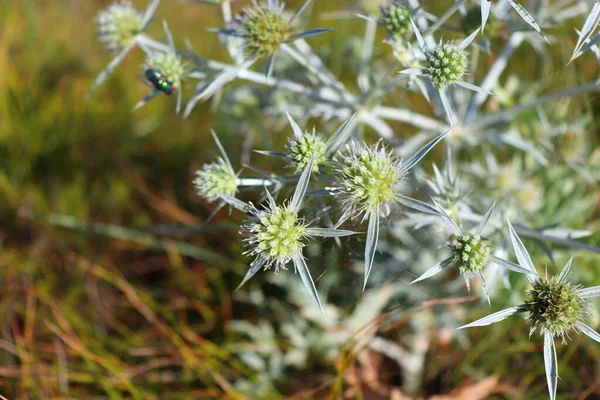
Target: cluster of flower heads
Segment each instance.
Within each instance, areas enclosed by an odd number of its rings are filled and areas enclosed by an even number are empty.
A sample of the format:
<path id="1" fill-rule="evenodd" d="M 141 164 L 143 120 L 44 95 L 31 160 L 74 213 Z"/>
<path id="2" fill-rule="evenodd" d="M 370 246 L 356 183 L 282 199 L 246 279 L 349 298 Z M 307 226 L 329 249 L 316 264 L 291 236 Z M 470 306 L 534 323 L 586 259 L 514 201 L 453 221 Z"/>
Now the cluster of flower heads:
<path id="1" fill-rule="evenodd" d="M 292 261 L 295 269 L 299 273 L 307 291 L 323 311 L 317 290 L 301 251 L 312 237 L 339 237 L 355 234 L 355 232 L 336 228 L 345 220 L 360 217 L 369 219 L 365 257 L 365 285 L 370 272 L 377 243 L 379 219 L 384 207 L 400 203 L 410 209 L 441 218 L 452 234 L 449 244 L 450 256 L 424 273 L 411 283 L 419 282 L 450 268 L 456 268 L 464 278 L 470 291 L 470 280 L 477 277 L 482 284 L 483 293 L 490 302 L 483 276 L 483 269 L 493 263 L 499 266 L 525 275 L 532 285 L 525 303 L 474 322 L 463 327 L 483 326 L 522 312 L 531 325 L 531 331 L 539 330 L 545 337 L 545 356 L 549 390 L 553 399 L 556 391 L 556 358 L 553 337 L 566 338 L 570 332 L 581 332 L 600 342 L 600 335 L 585 323 L 589 316 L 587 298 L 600 296 L 600 287 L 584 289 L 569 282 L 570 261 L 558 277 L 543 278 L 538 275 L 517 233 L 508 221 L 509 233 L 519 265 L 493 255 L 494 246 L 482 235 L 495 209 L 493 204 L 472 232 L 463 230 L 434 199 L 432 206 L 401 195 L 401 184 L 409 170 L 438 142 L 444 138 L 445 133 L 437 137 L 404 162 L 379 142 L 374 145 L 352 142 L 333 153 L 329 149 L 331 145 L 313 131 L 302 131 L 288 114 L 295 134 L 288 147 L 289 153 L 286 157 L 297 160 L 296 168 L 303 166 L 293 198 L 280 205 L 266 191 L 268 202 L 264 208 L 258 209 L 234 198 L 235 186 L 228 187 L 226 182 L 234 182 L 235 175 L 222 156 L 217 163 L 210 164 L 197 173 L 196 186 L 200 195 L 211 201 L 219 200 L 249 213 L 250 219 L 241 229 L 245 234 L 246 254 L 255 257 L 242 284 L 261 270 L 275 266 L 275 273 Z M 312 172 L 316 172 L 317 156 L 320 164 L 332 164 L 331 170 L 337 177 L 329 190 L 340 203 L 344 211 L 344 218 L 333 228 L 312 228 L 300 214 Z M 338 142 L 347 136 L 348 121 L 332 137 Z M 299 144 L 304 143 L 301 157 L 297 157 Z M 209 186 L 197 182 L 212 182 Z M 443 181 L 438 170 L 438 181 Z"/>
<path id="2" fill-rule="evenodd" d="M 293 196 L 278 205 L 270 191 L 266 190 L 267 205 L 259 209 L 234 197 L 245 180 L 238 176 L 215 135 L 222 156 L 197 172 L 193 183 L 199 194 L 210 202 L 218 202 L 220 207 L 227 204 L 248 213 L 249 221 L 241 227 L 245 235 L 246 255 L 254 257 L 242 284 L 262 269 L 274 267 L 275 273 L 292 262 L 307 291 L 323 311 L 316 287 L 303 255 L 303 249 L 313 237 L 342 237 L 357 233 L 337 228 L 351 219 L 368 220 L 365 250 L 364 286 L 373 266 L 379 235 L 380 217 L 398 205 L 443 221 L 452 234 L 447 246 L 451 254 L 412 282 L 418 282 L 451 268 L 457 269 L 469 289 L 472 278 L 480 279 L 485 297 L 490 300 L 483 277 L 483 270 L 491 263 L 525 275 L 532 286 L 524 303 L 481 319 L 463 327 L 484 326 L 521 313 L 531 325 L 531 332 L 538 331 L 544 336 L 544 356 L 551 399 L 555 399 L 557 378 L 555 338 L 567 338 L 570 333 L 583 333 L 600 343 L 600 335 L 586 324 L 590 314 L 588 299 L 600 296 L 600 287 L 582 288 L 569 282 L 571 260 L 557 277 L 539 277 L 526 249 L 509 221 L 509 233 L 519 264 L 495 256 L 495 246 L 482 234 L 494 210 L 493 204 L 474 230 L 464 230 L 454 219 L 453 201 L 462 196 L 453 180 L 444 181 L 436 168 L 435 192 L 442 197 L 433 200 L 433 205 L 405 196 L 403 185 L 412 169 L 448 132 L 440 134 L 404 161 L 380 141 L 374 145 L 354 141 L 344 146 L 356 121 L 348 120 L 328 139 L 314 131 L 303 131 L 289 115 L 294 135 L 288 141 L 285 153 L 262 151 L 262 154 L 282 156 L 299 177 Z M 401 0 L 389 0 L 385 5 L 378 1 L 379 18 L 371 21 L 385 28 L 404 53 L 411 53 L 408 68 L 400 72 L 417 77 L 425 77 L 438 92 L 450 125 L 454 122 L 445 89 L 454 84 L 478 92 L 486 91 L 463 80 L 468 73 L 469 59 L 467 49 L 488 21 L 488 32 L 493 29 L 495 21 L 491 1 L 481 1 L 481 27 L 477 24 L 478 10 L 470 8 L 461 20 L 461 29 L 470 35 L 459 43 L 440 41 L 437 46 L 427 46 L 413 18 L 417 18 L 417 11 Z M 99 39 L 111 52 L 126 52 L 136 41 L 147 54 L 144 68 L 174 87 L 179 87 L 186 74 L 185 65 L 176 50 L 165 23 L 165 32 L 171 46 L 147 52 L 143 33 L 159 0 L 153 0 L 145 14 L 139 13 L 127 0 L 113 5 L 98 15 Z M 328 31 L 322 28 L 295 34 L 292 27 L 294 21 L 309 4 L 309 0 L 289 19 L 284 14 L 284 5 L 277 0 L 270 0 L 249 5 L 218 33 L 241 39 L 244 56 L 248 61 L 268 57 L 267 76 L 273 58 L 278 50 L 294 40 L 310 37 Z M 314 227 L 301 215 L 311 176 L 325 171 L 334 175 L 329 185 L 315 197 L 328 192 L 344 210 L 339 222 L 323 228 Z M 583 28 L 572 58 L 593 47 L 588 44 L 600 16 L 600 5 L 595 5 Z M 533 29 L 545 37 L 527 10 L 515 0 L 507 1 Z M 416 39 L 422 53 L 414 55 L 406 40 L 412 33 Z M 260 181 L 275 185 L 277 191 L 287 180 L 274 175 L 272 181 Z M 108 67 L 114 68 L 124 57 L 119 54 Z M 111 70 L 107 69 L 98 79 L 103 80 Z M 372 9 L 375 3 L 362 1 Z"/>

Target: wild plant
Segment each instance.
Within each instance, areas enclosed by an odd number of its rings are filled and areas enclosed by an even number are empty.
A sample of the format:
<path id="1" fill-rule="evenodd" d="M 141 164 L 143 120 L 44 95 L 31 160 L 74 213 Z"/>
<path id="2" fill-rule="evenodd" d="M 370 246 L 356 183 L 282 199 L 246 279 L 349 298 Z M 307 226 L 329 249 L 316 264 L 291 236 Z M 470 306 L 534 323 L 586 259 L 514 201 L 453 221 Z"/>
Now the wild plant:
<path id="1" fill-rule="evenodd" d="M 581 83 L 570 74 L 580 60 L 594 58 L 600 64 L 600 34 L 594 34 L 600 20 L 600 5 L 574 1 L 531 0 L 527 7 L 514 0 L 472 2 L 457 0 L 448 6 L 409 0 L 355 1 L 345 9 L 322 14 L 320 23 L 350 23 L 364 31 L 364 36 L 346 40 L 343 78 L 327 65 L 335 61 L 330 48 L 314 49 L 311 42 L 337 33 L 328 27 L 302 28 L 315 1 L 307 0 L 292 11 L 278 0 L 252 1 L 234 15 L 231 0 L 199 1 L 222 10 L 222 27 L 208 27 L 220 40 L 231 59 L 227 62 L 201 57 L 193 41 L 187 40 L 185 49 L 177 48 L 166 21 L 162 25 L 164 42 L 147 31 L 161 0 L 153 0 L 142 13 L 125 0 L 98 13 L 98 39 L 115 55 L 96 80 L 89 93 L 98 89 L 127 55 L 137 47 L 147 57 L 141 69 L 159 74 L 148 80 L 152 91 L 135 106 L 137 110 L 151 101 L 170 101 L 165 95 L 175 94 L 175 112 L 188 119 L 201 102 L 217 97 L 222 111 L 248 120 L 257 113 L 290 133 L 283 148 L 253 146 L 254 136 L 232 125 L 231 130 L 243 136 L 242 169 L 237 173 L 225 149 L 234 146 L 213 135 L 220 154 L 197 172 L 192 184 L 214 214 L 224 209 L 246 214 L 247 221 L 239 227 L 249 267 L 239 286 L 264 269 L 277 273 L 291 265 L 313 305 L 300 298 L 291 300 L 319 329 L 340 339 L 331 344 L 337 354 L 369 321 L 346 310 L 356 301 L 359 305 L 366 298 L 377 304 L 368 317 L 394 319 L 393 303 L 411 304 L 429 297 L 455 297 L 465 289 L 456 283 L 465 280 L 468 293 L 476 278 L 486 301 L 479 308 L 494 307 L 501 291 L 530 282 L 525 302 L 461 327 L 485 326 L 519 313 L 544 336 L 543 352 L 550 399 L 557 396 L 557 355 L 554 339 L 581 332 L 600 343 L 600 335 L 591 327 L 594 308 L 590 299 L 600 296 L 598 286 L 584 288 L 570 283 L 572 257 L 556 278 L 540 272 L 532 260 L 550 262 L 552 271 L 566 248 L 590 252 L 598 263 L 597 203 L 600 162 L 597 141 L 590 133 L 594 111 L 577 99 L 600 89 L 597 79 Z M 305 322 L 285 320 L 281 328 L 294 345 L 285 351 L 274 346 L 267 352 L 239 351 L 250 368 L 262 369 L 264 386 L 253 389 L 256 396 L 267 395 L 287 364 L 303 369 L 311 347 L 320 341 Z M 380 335 L 377 324 L 360 345 L 387 354 L 401 366 L 409 394 L 419 392 L 425 355 L 409 351 Z M 307 250 L 315 238 L 327 238 L 340 253 L 350 248 L 352 269 L 340 271 L 339 261 L 324 269 Z M 344 307 L 335 307 L 335 296 L 319 297 L 320 282 L 327 282 L 327 292 L 349 279 L 352 285 L 358 269 L 363 293 L 339 300 Z M 532 81 L 511 65 L 518 56 L 538 65 L 557 58 L 564 71 L 539 70 Z M 260 341 L 264 332 L 275 335 L 271 322 L 236 321 L 231 328 Z M 266 170 L 250 162 L 264 156 L 285 160 L 285 167 Z M 283 276 L 265 278 L 296 294 L 298 282 Z M 434 314 L 447 325 L 457 329 L 465 318 Z M 584 24 L 577 36 L 561 28 L 574 19 Z M 414 327 L 418 334 L 430 336 L 431 322 Z M 556 54 L 556 49 L 569 50 L 570 60 Z M 433 153 L 442 161 L 428 168 Z M 532 241 L 529 253 L 520 238 Z M 314 304 L 324 317 L 314 319 Z M 465 346 L 464 331 L 455 333 Z M 410 352 L 412 365 L 402 358 Z M 276 353 L 281 359 L 264 361 Z"/>

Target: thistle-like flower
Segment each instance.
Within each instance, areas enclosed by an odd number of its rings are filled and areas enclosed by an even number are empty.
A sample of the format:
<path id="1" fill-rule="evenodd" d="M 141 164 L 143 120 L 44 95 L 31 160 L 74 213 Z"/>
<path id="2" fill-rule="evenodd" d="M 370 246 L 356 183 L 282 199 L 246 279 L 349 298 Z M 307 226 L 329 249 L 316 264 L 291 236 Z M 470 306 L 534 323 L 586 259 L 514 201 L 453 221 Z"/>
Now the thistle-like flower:
<path id="1" fill-rule="evenodd" d="M 257 151 L 259 153 L 267 155 L 283 157 L 288 160 L 288 166 L 294 168 L 296 175 L 305 169 L 311 159 L 314 159 L 312 173 L 318 173 L 320 165 L 326 164 L 331 156 L 347 139 L 351 132 L 351 129 L 354 125 L 354 115 L 344 122 L 329 139 L 325 140 L 323 136 L 315 132 L 314 127 L 312 131 L 303 131 L 289 113 L 286 113 L 294 134 L 288 141 L 287 148 L 289 152 Z"/>
<path id="2" fill-rule="evenodd" d="M 451 255 L 447 258 L 428 270 L 410 284 L 424 280 L 448 268 L 457 268 L 465 280 L 468 289 L 470 290 L 470 281 L 473 277 L 477 277 L 481 282 L 486 299 L 490 302 L 483 275 L 483 269 L 490 264 L 494 263 L 498 265 L 514 271 L 527 274 L 529 270 L 525 269 L 518 265 L 496 257 L 492 254 L 492 248 L 481 235 L 494 210 L 494 203 L 483 217 L 473 232 L 465 232 L 450 218 L 443 208 L 436 203 L 444 221 L 453 234 L 452 240 L 448 246 L 451 250 Z"/>
<path id="3" fill-rule="evenodd" d="M 135 39 L 136 35 L 140 33 L 140 30 L 143 19 L 143 14 L 136 10 L 128 0 L 122 0 L 121 2 L 112 4 L 106 9 L 98 13 L 96 20 L 98 25 L 98 39 L 110 52 L 116 52 L 124 48 Z"/>
<path id="4" fill-rule="evenodd" d="M 440 211 L 427 204 L 401 194 L 401 184 L 412 168 L 440 141 L 445 137 L 448 132 L 444 132 L 426 145 L 405 162 L 396 157 L 392 152 L 387 150 L 380 142 L 374 146 L 354 143 L 346 146 L 347 153 L 339 153 L 336 158 L 336 169 L 339 175 L 334 187 L 330 188 L 332 194 L 339 198 L 345 211 L 342 220 L 362 216 L 362 220 L 369 218 L 365 253 L 365 261 L 364 290 L 372 267 L 379 234 L 380 211 L 383 207 L 388 208 L 400 203 L 410 208 L 431 214 L 438 215 Z"/>
<path id="5" fill-rule="evenodd" d="M 337 171 L 340 175 L 338 183 L 338 188 L 345 211 L 354 216 L 363 215 L 366 219 L 371 213 L 376 213 L 382 205 L 394 203 L 399 186 L 408 171 L 403 170 L 401 161 L 379 141 L 375 146 L 370 146 L 364 143 L 353 142 L 347 146 L 347 153 L 340 153 L 337 157 Z"/>
<path id="6" fill-rule="evenodd" d="M 168 79 L 169 82 L 173 84 L 173 87 L 179 89 L 181 85 L 181 81 L 185 74 L 185 66 L 180 57 L 173 52 L 156 52 L 149 55 L 144 64 L 143 69 L 152 69 L 159 72 Z"/>
<path id="7" fill-rule="evenodd" d="M 223 196 L 233 197 L 237 191 L 239 182 L 238 177 L 233 168 L 229 159 L 216 134 L 212 132 L 213 137 L 221 154 L 217 161 L 206 165 L 200 170 L 196 172 L 196 177 L 193 182 L 199 196 L 203 197 L 210 202 L 213 202 L 223 198 Z"/>
<path id="8" fill-rule="evenodd" d="M 268 63 L 267 72 L 270 70 L 272 58 L 281 45 L 300 39 L 311 37 L 331 30 L 329 29 L 315 29 L 300 33 L 294 33 L 292 27 L 293 22 L 302 14 L 312 0 L 306 0 L 302 6 L 295 12 L 289 20 L 284 16 L 284 4 L 277 0 L 270 0 L 259 2 L 255 0 L 240 13 L 236 15 L 234 20 L 228 27 L 215 30 L 219 33 L 230 36 L 243 38 L 243 44 L 245 56 L 248 60 L 252 60 L 266 57 L 270 59 Z"/>
<path id="9" fill-rule="evenodd" d="M 425 68 L 425 74 L 430 78 L 433 85 L 438 89 L 442 89 L 461 80 L 467 71 L 468 65 L 468 59 L 466 51 L 453 42 L 440 43 L 434 50 L 425 53 L 427 64 Z"/>
<path id="10" fill-rule="evenodd" d="M 248 235 L 244 241 L 248 249 L 244 254 L 254 256 L 255 260 L 250 264 L 250 268 L 242 281 L 241 286 L 261 269 L 268 269 L 274 265 L 276 274 L 291 261 L 299 274 L 309 294 L 317 303 L 324 316 L 324 312 L 315 285 L 305 261 L 302 252 L 308 241 L 313 237 L 341 237 L 351 235 L 356 232 L 345 230 L 311 227 L 299 214 L 309 183 L 314 163 L 314 155 L 301 175 L 292 199 L 282 205 L 277 205 L 271 194 L 267 191 L 268 204 L 260 210 L 249 204 L 244 203 L 230 196 L 223 196 L 224 200 L 233 206 L 249 213 L 251 219 L 241 228 Z"/>
<path id="11" fill-rule="evenodd" d="M 241 13 L 237 14 L 233 21 L 226 28 L 215 29 L 215 32 L 228 36 L 241 38 L 246 62 L 241 64 L 239 68 L 247 68 L 258 59 L 267 57 L 266 76 L 270 76 L 277 50 L 287 44 L 299 39 L 305 39 L 332 30 L 330 29 L 314 29 L 294 34 L 292 26 L 295 20 L 305 11 L 312 0 L 306 0 L 298 10 L 287 20 L 284 15 L 284 4 L 277 0 L 268 0 L 260 2 L 253 0 L 252 4 L 246 7 Z M 287 46 L 287 52 L 295 52 Z"/>
<path id="12" fill-rule="evenodd" d="M 410 15 L 411 16 L 410 8 L 405 5 L 401 0 L 391 0 L 388 4 L 380 7 L 381 11 L 378 23 L 386 29 L 391 38 L 398 39 L 402 37 L 411 31 Z"/>
<path id="13" fill-rule="evenodd" d="M 528 291 L 528 299 L 524 304 L 503 310 L 461 327 L 460 329 L 481 326 L 486 326 L 516 314 L 524 314 L 531 325 L 530 335 L 537 330 L 544 336 L 544 358 L 548 388 L 551 400 L 556 398 L 558 370 L 555 342 L 555 338 L 560 337 L 564 344 L 570 332 L 583 333 L 595 341 L 600 342 L 600 335 L 585 323 L 589 316 L 587 311 L 588 305 L 588 299 L 600 297 L 600 286 L 585 288 L 572 284 L 569 280 L 572 257 L 567 263 L 559 275 L 551 278 L 544 278 L 537 276 L 533 263 L 527 251 L 512 225 L 508 222 L 510 237 L 518 260 L 521 267 L 528 270 L 527 277 L 533 288 Z"/>
<path id="14" fill-rule="evenodd" d="M 313 127 L 312 132 L 307 131 L 299 138 L 294 137 L 289 139 L 287 147 L 289 151 L 290 166 L 294 168 L 296 173 L 301 172 L 308 164 L 313 156 L 315 161 L 314 163 L 312 172 L 317 173 L 319 170 L 319 165 L 323 164 L 326 160 L 326 152 L 327 148 L 325 140 L 322 135 L 316 133 Z"/>
<path id="15" fill-rule="evenodd" d="M 440 42 L 435 48 L 431 49 L 427 48 L 424 40 L 415 24 L 411 18 L 411 23 L 421 50 L 425 57 L 425 66 L 421 68 L 411 68 L 400 71 L 400 73 L 415 76 L 422 76 L 428 78 L 432 84 L 438 91 L 440 99 L 446 113 L 450 125 L 454 124 L 450 103 L 445 92 L 446 87 L 452 85 L 458 85 L 472 91 L 482 91 L 486 93 L 492 94 L 474 85 L 462 80 L 467 71 L 469 62 L 466 49 L 473 41 L 480 29 L 476 30 L 461 42 L 457 44 L 452 42 Z"/>
<path id="16" fill-rule="evenodd" d="M 276 2 L 267 2 L 253 5 L 245 8 L 243 12 L 237 15 L 235 21 L 237 33 L 241 36 L 245 38 L 244 49 L 247 59 L 269 57 L 273 55 L 281 43 L 287 42 L 291 37 L 290 27 L 288 22 L 283 15 L 283 5 Z"/>
<path id="17" fill-rule="evenodd" d="M 220 156 L 217 161 L 206 165 L 200 170 L 196 172 L 196 177 L 193 182 L 198 194 L 202 197 L 206 198 L 209 202 L 213 202 L 219 199 L 221 195 L 234 196 L 238 188 L 237 176 L 228 162 Z"/>

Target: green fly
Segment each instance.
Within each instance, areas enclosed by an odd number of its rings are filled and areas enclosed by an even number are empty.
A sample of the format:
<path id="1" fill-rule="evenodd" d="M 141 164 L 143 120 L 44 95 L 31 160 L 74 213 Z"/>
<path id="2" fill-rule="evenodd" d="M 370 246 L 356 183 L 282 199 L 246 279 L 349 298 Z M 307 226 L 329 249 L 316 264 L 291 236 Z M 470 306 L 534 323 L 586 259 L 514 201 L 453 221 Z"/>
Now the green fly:
<path id="1" fill-rule="evenodd" d="M 145 71 L 145 76 L 148 82 L 157 90 L 166 94 L 166 95 L 170 95 L 175 92 L 176 88 L 170 80 L 163 74 L 155 69 L 150 68 Z"/>

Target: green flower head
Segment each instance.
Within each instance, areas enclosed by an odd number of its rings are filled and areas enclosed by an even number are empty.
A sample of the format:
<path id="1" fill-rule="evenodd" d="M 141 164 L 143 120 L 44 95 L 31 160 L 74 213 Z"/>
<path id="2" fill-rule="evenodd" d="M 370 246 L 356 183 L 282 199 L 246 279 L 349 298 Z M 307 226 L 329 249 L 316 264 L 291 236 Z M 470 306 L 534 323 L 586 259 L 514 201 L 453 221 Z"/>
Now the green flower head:
<path id="1" fill-rule="evenodd" d="M 460 273 L 468 279 L 476 275 L 482 271 L 484 267 L 488 265 L 489 261 L 490 249 L 484 241 L 479 235 L 465 234 L 464 235 L 456 237 L 450 245 L 452 252 L 452 264 L 459 268 Z"/>
<path id="2" fill-rule="evenodd" d="M 220 158 L 216 162 L 205 165 L 202 169 L 196 172 L 196 177 L 193 183 L 199 195 L 212 202 L 218 200 L 221 195 L 234 196 L 238 187 L 238 181 L 235 173 L 224 159 Z"/>
<path id="3" fill-rule="evenodd" d="M 426 52 L 427 67 L 425 69 L 426 73 L 430 78 L 433 84 L 437 88 L 443 88 L 456 82 L 462 79 L 466 72 L 468 67 L 468 60 L 467 53 L 459 48 L 456 44 L 451 42 L 438 45 L 432 52 Z"/>
<path id="4" fill-rule="evenodd" d="M 143 15 L 136 10 L 132 5 L 130 1 L 123 0 L 123 1 L 111 5 L 106 9 L 99 13 L 96 20 L 98 25 L 98 39 L 109 51 L 116 52 L 129 45 L 136 35 L 140 33 L 140 30 L 143 19 Z"/>
<path id="5" fill-rule="evenodd" d="M 314 161 L 312 169 L 313 174 L 319 172 L 319 165 L 324 163 L 326 160 L 326 154 L 327 148 L 326 143 L 323 137 L 315 132 L 313 128 L 313 132 L 305 132 L 300 138 L 294 137 L 289 139 L 287 147 L 289 151 L 290 166 L 294 167 L 297 174 L 304 170 L 309 163 L 314 154 Z"/>
<path id="6" fill-rule="evenodd" d="M 303 219 L 299 217 L 297 212 L 289 204 L 281 206 L 272 204 L 263 210 L 255 211 L 251 214 L 251 222 L 243 227 L 249 233 L 245 243 L 249 249 L 246 253 L 257 257 L 257 261 L 265 264 L 266 268 L 270 268 L 271 264 L 275 264 L 275 272 L 279 272 L 279 267 L 285 268 L 286 264 L 295 256 L 301 254 L 307 235 L 307 228 Z"/>
<path id="7" fill-rule="evenodd" d="M 400 168 L 401 161 L 389 151 L 384 148 L 380 143 L 374 146 L 353 143 L 346 148 L 350 151 L 346 154 L 339 154 L 337 158 L 337 169 L 341 176 L 338 182 L 337 188 L 341 195 L 347 212 L 356 216 L 364 213 L 365 216 L 377 211 L 380 206 L 395 202 L 397 187 L 403 178 Z"/>
<path id="8" fill-rule="evenodd" d="M 241 13 L 236 16 L 234 23 L 234 31 L 236 31 L 236 35 L 244 38 L 244 50 L 247 58 L 252 59 L 272 56 L 281 44 L 291 39 L 292 35 L 290 29 L 288 21 L 284 18 L 283 11 L 283 6 L 276 2 L 271 2 L 267 3 L 255 3 L 250 6 L 245 8 Z"/>
<path id="9" fill-rule="evenodd" d="M 571 331 L 577 328 L 577 323 L 584 321 L 587 317 L 585 300 L 578 295 L 579 286 L 574 285 L 567 280 L 557 276 L 550 278 L 541 278 L 533 284 L 533 288 L 528 291 L 529 299 L 524 305 L 527 312 L 527 318 L 532 325 L 531 330 L 533 332 L 537 329 L 543 334 L 549 334 L 555 337 L 559 337 L 563 338 Z"/>
<path id="10" fill-rule="evenodd" d="M 169 81 L 173 83 L 175 87 L 180 87 L 181 81 L 185 74 L 185 67 L 180 57 L 175 54 L 169 53 L 158 52 L 149 56 L 144 65 L 144 69 L 155 69 L 165 76 Z"/>
<path id="11" fill-rule="evenodd" d="M 410 9 L 401 2 L 397 0 L 392 0 L 387 6 L 381 6 L 381 12 L 379 20 L 379 24 L 384 27 L 393 38 L 399 38 L 411 31 Z"/>

